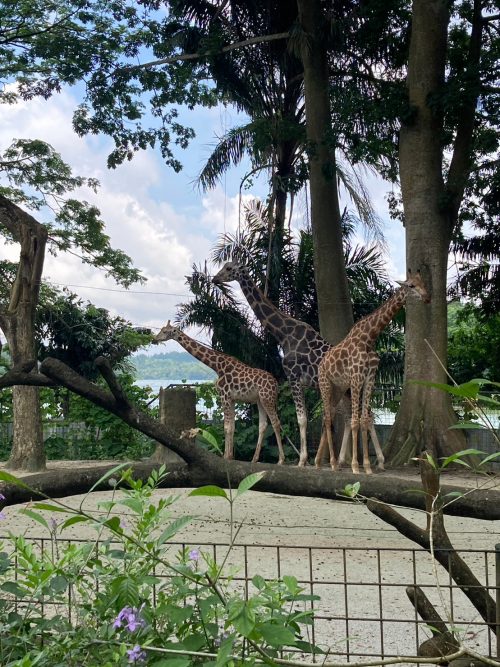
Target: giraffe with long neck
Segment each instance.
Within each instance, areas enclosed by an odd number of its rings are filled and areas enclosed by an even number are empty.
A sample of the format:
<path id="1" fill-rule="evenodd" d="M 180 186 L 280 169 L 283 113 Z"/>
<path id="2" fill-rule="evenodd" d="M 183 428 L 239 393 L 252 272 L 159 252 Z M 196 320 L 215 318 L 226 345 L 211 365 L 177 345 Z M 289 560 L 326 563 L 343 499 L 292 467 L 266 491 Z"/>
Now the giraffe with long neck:
<path id="1" fill-rule="evenodd" d="M 318 387 L 318 371 L 320 362 L 325 354 L 332 346 L 311 326 L 284 313 L 273 304 L 254 283 L 245 267 L 237 262 L 227 262 L 212 280 L 216 284 L 237 281 L 254 313 L 265 329 L 277 340 L 283 351 L 283 368 L 289 382 L 296 410 L 300 434 L 300 447 L 299 466 L 304 466 L 307 462 L 307 415 L 304 394 L 304 387 Z M 343 441 L 347 439 L 350 426 L 346 424 Z M 350 413 L 349 401 L 346 401 L 346 412 Z M 316 464 L 318 467 L 320 460 L 317 456 Z"/>
<path id="2" fill-rule="evenodd" d="M 285 459 L 281 437 L 281 427 L 277 412 L 278 382 L 268 371 L 250 367 L 231 356 L 217 351 L 194 340 L 178 328 L 168 322 L 154 339 L 155 344 L 172 339 L 177 341 L 185 350 L 215 371 L 218 376 L 215 385 L 221 400 L 224 417 L 224 427 L 225 443 L 224 458 L 234 459 L 235 402 L 253 403 L 257 404 L 259 415 L 259 428 L 257 445 L 252 461 L 257 462 L 260 457 L 268 416 L 274 431 L 279 451 L 279 464 L 283 464 Z"/>
<path id="3" fill-rule="evenodd" d="M 388 300 L 373 312 L 355 323 L 348 335 L 337 345 L 333 347 L 326 353 L 319 366 L 319 385 L 324 407 L 324 422 L 330 454 L 331 467 L 335 470 L 344 463 L 348 441 L 343 441 L 337 466 L 334 453 L 331 426 L 336 403 L 334 393 L 338 396 L 339 388 L 343 393 L 350 389 L 352 406 L 351 428 L 352 438 L 352 471 L 357 474 L 359 470 L 357 451 L 357 442 L 360 426 L 363 451 L 363 466 L 366 474 L 372 474 L 368 451 L 368 431 L 371 419 L 369 413 L 371 398 L 375 383 L 375 377 L 379 362 L 379 357 L 375 350 L 375 344 L 379 335 L 405 303 L 411 293 L 425 303 L 430 302 L 430 297 L 424 285 L 419 272 L 413 274 L 408 270 L 408 277 Z M 378 442 L 374 441 L 379 467 L 383 468 L 384 458 Z"/>

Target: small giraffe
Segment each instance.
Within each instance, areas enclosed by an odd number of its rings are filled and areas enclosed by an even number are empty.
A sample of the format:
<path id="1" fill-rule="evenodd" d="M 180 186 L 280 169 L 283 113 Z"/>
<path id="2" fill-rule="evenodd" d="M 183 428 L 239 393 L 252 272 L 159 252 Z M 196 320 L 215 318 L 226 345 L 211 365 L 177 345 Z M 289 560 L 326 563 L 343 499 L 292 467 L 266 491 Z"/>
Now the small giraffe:
<path id="1" fill-rule="evenodd" d="M 307 415 L 304 394 L 304 387 L 318 387 L 318 372 L 319 364 L 325 353 L 333 347 L 309 324 L 291 317 L 277 308 L 253 282 L 245 266 L 236 262 L 226 262 L 213 279 L 214 284 L 236 281 L 238 282 L 250 306 L 265 329 L 271 333 L 281 346 L 283 353 L 283 368 L 289 382 L 296 410 L 300 434 L 300 446 L 299 467 L 307 464 Z M 344 414 L 350 414 L 349 398 L 344 397 Z M 345 440 L 351 427 L 345 420 L 344 438 Z M 319 458 L 316 462 L 319 468 Z"/>
<path id="2" fill-rule="evenodd" d="M 355 323 L 348 335 L 341 342 L 326 353 L 319 367 L 319 385 L 324 407 L 324 422 L 330 454 L 330 463 L 333 470 L 337 469 L 332 438 L 331 427 L 336 401 L 332 396 L 333 391 L 338 394 L 339 389 L 345 392 L 350 388 L 352 407 L 351 430 L 352 434 L 352 472 L 359 474 L 357 452 L 358 432 L 361 425 L 363 453 L 363 466 L 366 474 L 372 474 L 368 453 L 368 430 L 371 426 L 371 418 L 369 414 L 371 396 L 373 391 L 379 358 L 375 350 L 375 343 L 378 336 L 405 303 L 409 294 L 415 295 L 425 303 L 430 303 L 430 297 L 424 285 L 419 272 L 412 274 L 409 269 L 407 280 L 399 283 L 401 287 L 381 306 L 372 313 Z M 374 440 L 379 468 L 383 469 L 384 459 L 378 440 Z M 344 463 L 348 440 L 344 438 L 339 456 L 338 468 Z"/>
<path id="3" fill-rule="evenodd" d="M 276 380 L 269 372 L 247 366 L 235 358 L 212 349 L 192 339 L 169 321 L 154 339 L 155 343 L 174 339 L 192 355 L 214 370 L 219 375 L 215 385 L 221 399 L 224 417 L 225 450 L 223 458 L 234 459 L 234 452 L 235 402 L 256 403 L 259 411 L 259 429 L 258 440 L 252 463 L 259 460 L 268 418 L 270 419 L 277 441 L 279 453 L 278 464 L 283 464 L 285 459 L 280 432 L 281 428 L 276 408 L 278 391 L 278 384 Z"/>

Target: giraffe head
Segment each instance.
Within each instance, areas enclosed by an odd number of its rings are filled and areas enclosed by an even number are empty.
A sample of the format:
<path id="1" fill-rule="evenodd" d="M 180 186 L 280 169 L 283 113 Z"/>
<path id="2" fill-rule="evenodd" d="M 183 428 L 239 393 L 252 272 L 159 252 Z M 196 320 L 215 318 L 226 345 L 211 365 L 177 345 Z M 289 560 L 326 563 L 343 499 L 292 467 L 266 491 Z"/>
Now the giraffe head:
<path id="1" fill-rule="evenodd" d="M 413 273 L 408 268 L 406 281 L 397 281 L 408 293 L 412 293 L 425 303 L 429 303 L 431 301 L 431 297 L 424 284 L 419 271 Z"/>
<path id="2" fill-rule="evenodd" d="M 180 329 L 172 325 L 171 326 L 170 319 L 167 323 L 153 339 L 153 343 L 158 343 L 173 339 L 177 340 Z"/>
<path id="3" fill-rule="evenodd" d="M 244 266 L 237 262 L 232 261 L 230 262 L 226 262 L 216 275 L 213 277 L 212 282 L 215 284 L 220 284 L 228 282 L 237 281 L 242 275 L 244 271 Z"/>

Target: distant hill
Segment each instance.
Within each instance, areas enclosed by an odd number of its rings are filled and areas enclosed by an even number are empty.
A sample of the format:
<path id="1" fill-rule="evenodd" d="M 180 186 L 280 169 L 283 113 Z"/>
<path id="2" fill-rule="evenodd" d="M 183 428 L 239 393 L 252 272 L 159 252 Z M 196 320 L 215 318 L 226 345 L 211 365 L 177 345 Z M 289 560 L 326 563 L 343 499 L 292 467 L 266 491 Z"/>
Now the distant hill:
<path id="1" fill-rule="evenodd" d="M 188 381 L 197 380 L 211 381 L 216 378 L 216 374 L 205 365 L 186 352 L 176 352 L 172 352 L 150 355 L 140 354 L 132 356 L 130 360 L 136 369 L 136 375 L 138 380 L 151 380 L 156 379 L 178 381 L 184 379 Z"/>

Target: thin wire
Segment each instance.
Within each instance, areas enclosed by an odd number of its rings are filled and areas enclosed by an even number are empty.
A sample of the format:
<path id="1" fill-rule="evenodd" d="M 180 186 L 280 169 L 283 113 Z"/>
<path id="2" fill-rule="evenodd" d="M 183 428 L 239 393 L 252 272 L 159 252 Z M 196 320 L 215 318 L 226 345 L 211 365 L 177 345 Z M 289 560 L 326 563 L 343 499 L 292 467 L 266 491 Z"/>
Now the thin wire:
<path id="1" fill-rule="evenodd" d="M 89 289 L 101 291 L 135 294 L 161 295 L 178 297 L 187 298 L 194 298 L 194 294 L 184 294 L 160 292 L 155 292 L 144 290 L 117 289 L 115 288 L 105 288 L 93 286 L 84 285 L 80 285 L 65 283 L 60 283 L 49 281 L 44 281 L 44 283 L 57 286 L 70 287 L 85 289 Z"/>

